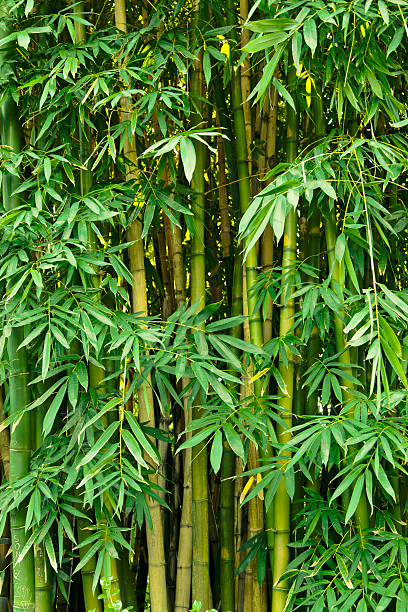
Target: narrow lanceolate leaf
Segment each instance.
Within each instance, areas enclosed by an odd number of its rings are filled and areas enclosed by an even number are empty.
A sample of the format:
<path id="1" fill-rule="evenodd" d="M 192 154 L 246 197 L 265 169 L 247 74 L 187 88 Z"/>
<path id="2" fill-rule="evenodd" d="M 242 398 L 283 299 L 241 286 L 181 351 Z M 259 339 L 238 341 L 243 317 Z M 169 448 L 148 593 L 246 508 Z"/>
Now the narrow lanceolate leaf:
<path id="1" fill-rule="evenodd" d="M 106 445 L 109 441 L 113 434 L 119 427 L 119 422 L 115 422 L 110 425 L 98 439 L 91 449 L 82 459 L 78 464 L 77 469 L 90 462 Z"/>
<path id="2" fill-rule="evenodd" d="M 186 138 L 182 138 L 180 141 L 180 152 L 185 174 L 188 181 L 190 183 L 193 175 L 196 164 L 196 154 L 194 145 L 190 139 Z"/>
<path id="3" fill-rule="evenodd" d="M 126 418 L 131 428 L 134 435 L 138 442 L 145 451 L 150 458 L 158 465 L 160 461 L 160 457 L 157 450 L 143 432 L 139 424 L 134 417 L 129 411 L 126 411 Z"/>
<path id="4" fill-rule="evenodd" d="M 318 41 L 316 22 L 313 18 L 306 20 L 303 29 L 303 33 L 306 44 L 310 47 L 313 56 L 316 49 Z"/>
<path id="5" fill-rule="evenodd" d="M 212 466 L 215 473 L 218 473 L 221 465 L 221 461 L 223 452 L 222 432 L 218 430 L 215 434 L 212 445 L 210 456 L 210 461 Z"/>
<path id="6" fill-rule="evenodd" d="M 345 520 L 346 524 L 348 522 L 355 512 L 358 504 L 360 500 L 363 487 L 364 483 L 364 474 L 360 475 L 355 484 L 349 505 L 347 509 Z"/>
<path id="7" fill-rule="evenodd" d="M 52 428 L 57 414 L 60 407 L 65 396 L 67 388 L 67 383 L 64 383 L 60 388 L 48 409 L 44 417 L 43 424 L 43 430 L 44 436 L 48 435 Z"/>
<path id="8" fill-rule="evenodd" d="M 51 334 L 49 330 L 45 336 L 43 348 L 42 361 L 42 369 L 41 371 L 43 380 L 44 380 L 48 371 L 50 362 L 51 348 Z"/>

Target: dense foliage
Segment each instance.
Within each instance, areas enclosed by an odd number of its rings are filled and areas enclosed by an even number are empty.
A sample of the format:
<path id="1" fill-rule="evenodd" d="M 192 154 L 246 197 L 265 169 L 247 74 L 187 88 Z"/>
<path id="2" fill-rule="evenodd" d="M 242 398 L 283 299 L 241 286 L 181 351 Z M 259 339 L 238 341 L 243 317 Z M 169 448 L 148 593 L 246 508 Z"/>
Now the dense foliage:
<path id="1" fill-rule="evenodd" d="M 0 454 L 2 479 L 0 489 L 0 609 L 97 611 L 119 609 L 159 612 L 216 609 L 223 612 L 408 610 L 407 506 L 408 502 L 408 328 L 406 172 L 408 168 L 407 100 L 408 3 L 403 0 L 307 0 L 218 2 L 214 0 L 102 1 L 0 0 L 0 70 L 1 179 L 0 234 Z"/>

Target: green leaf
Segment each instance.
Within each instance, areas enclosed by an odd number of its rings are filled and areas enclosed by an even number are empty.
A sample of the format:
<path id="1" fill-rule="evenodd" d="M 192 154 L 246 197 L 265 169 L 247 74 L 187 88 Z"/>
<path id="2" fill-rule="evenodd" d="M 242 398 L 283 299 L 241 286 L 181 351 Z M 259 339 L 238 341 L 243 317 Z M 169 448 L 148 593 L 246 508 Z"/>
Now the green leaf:
<path id="1" fill-rule="evenodd" d="M 333 187 L 330 183 L 324 180 L 319 180 L 315 182 L 318 184 L 316 185 L 321 188 L 323 192 L 327 194 L 330 198 L 337 199 L 337 195 L 336 192 Z"/>
<path id="2" fill-rule="evenodd" d="M 129 450 L 139 465 L 140 464 L 145 467 L 149 467 L 146 463 L 143 458 L 142 452 L 138 443 L 133 435 L 128 431 L 124 429 L 122 432 L 122 436 L 126 446 Z"/>
<path id="3" fill-rule="evenodd" d="M 203 55 L 203 70 L 206 83 L 207 88 L 209 84 L 211 79 L 211 61 L 210 56 L 208 50 L 206 50 Z"/>
<path id="4" fill-rule="evenodd" d="M 302 44 L 302 36 L 300 32 L 296 31 L 292 38 L 292 53 L 294 64 L 298 72 L 299 72 L 300 60 Z"/>
<path id="5" fill-rule="evenodd" d="M 139 444 L 143 447 L 146 452 L 155 463 L 158 464 L 160 463 L 160 457 L 157 450 L 148 439 L 143 432 L 139 424 L 134 417 L 131 412 L 127 411 L 125 413 L 128 422 Z"/>
<path id="6" fill-rule="evenodd" d="M 25 8 L 25 16 L 27 17 L 33 9 L 34 7 L 34 0 L 27 0 Z"/>
<path id="7" fill-rule="evenodd" d="M 35 269 L 32 269 L 31 271 L 31 275 L 36 286 L 40 289 L 42 289 L 43 286 L 42 277 L 39 271 Z"/>
<path id="8" fill-rule="evenodd" d="M 46 157 L 44 159 L 44 173 L 47 184 L 48 183 L 50 179 L 52 170 L 51 167 L 51 162 L 50 158 Z"/>
<path id="9" fill-rule="evenodd" d="M 119 427 L 119 422 L 113 422 L 108 427 L 98 439 L 94 444 L 90 450 L 81 460 L 78 465 L 78 469 L 84 465 L 88 464 L 106 445 L 109 441 L 113 434 Z"/>
<path id="10" fill-rule="evenodd" d="M 24 339 L 19 346 L 19 349 L 27 345 L 31 342 L 44 331 L 44 329 L 48 327 L 48 323 L 45 323 L 40 325 L 31 331 Z"/>
<path id="11" fill-rule="evenodd" d="M 296 105 L 293 98 L 289 92 L 280 82 L 276 77 L 273 77 L 272 82 L 277 91 L 278 91 L 289 105 L 296 111 Z"/>
<path id="12" fill-rule="evenodd" d="M 244 461 L 245 455 L 243 446 L 239 435 L 234 429 L 231 424 L 227 422 L 223 426 L 223 430 L 227 441 L 232 451 L 237 455 Z"/>
<path id="13" fill-rule="evenodd" d="M 19 46 L 25 48 L 23 49 L 28 49 L 29 44 L 30 42 L 30 38 L 29 34 L 25 31 L 22 31 L 17 33 L 17 41 Z"/>
<path id="14" fill-rule="evenodd" d="M 89 389 L 88 388 L 89 381 L 88 380 L 88 373 L 87 368 L 83 361 L 79 361 L 76 366 L 76 371 L 79 382 L 84 389 L 85 390 Z"/>
<path id="15" fill-rule="evenodd" d="M 304 38 L 306 43 L 312 51 L 312 56 L 313 56 L 317 46 L 317 39 L 318 41 L 316 22 L 312 17 L 304 23 L 303 30 Z"/>
<path id="16" fill-rule="evenodd" d="M 54 571 L 56 572 L 58 571 L 58 567 L 54 548 L 51 537 L 49 533 L 47 533 L 44 539 L 44 543 L 48 558 L 49 558 L 50 564 Z"/>
<path id="17" fill-rule="evenodd" d="M 63 346 L 68 349 L 70 348 L 68 343 L 65 337 L 61 331 L 56 327 L 52 325 L 51 326 L 51 331 L 54 336 L 59 343 Z"/>
<path id="18" fill-rule="evenodd" d="M 282 32 L 275 32 L 267 34 L 258 37 L 252 38 L 243 49 L 249 53 L 256 53 L 263 50 L 275 48 L 278 45 L 288 39 L 288 33 Z"/>
<path id="19" fill-rule="evenodd" d="M 346 513 L 345 522 L 347 523 L 354 514 L 356 510 L 361 497 L 363 487 L 364 483 L 364 474 L 360 475 L 355 484 L 349 505 Z"/>
<path id="20" fill-rule="evenodd" d="M 218 473 L 220 468 L 223 451 L 222 432 L 219 430 L 215 433 L 212 445 L 210 456 L 210 461 L 214 471 L 214 473 Z"/>
<path id="21" fill-rule="evenodd" d="M 341 233 L 337 238 L 335 248 L 335 253 L 336 259 L 340 262 L 342 261 L 345 253 L 346 245 L 346 237 L 344 233 Z"/>
<path id="22" fill-rule="evenodd" d="M 180 141 L 180 152 L 185 174 L 186 178 L 189 183 L 191 182 L 194 171 L 196 164 L 196 154 L 194 145 L 190 139 L 184 137 Z"/>
<path id="23" fill-rule="evenodd" d="M 378 3 L 378 7 L 381 15 L 386 25 L 389 25 L 389 15 L 387 7 L 385 2 L 383 1 L 385 0 L 379 0 Z"/>
<path id="24" fill-rule="evenodd" d="M 327 373 L 323 381 L 322 390 L 322 403 L 324 407 L 327 403 L 328 403 L 330 399 L 331 389 L 331 380 L 330 375 L 331 374 Z"/>
<path id="25" fill-rule="evenodd" d="M 51 334 L 48 330 L 45 336 L 43 347 L 42 364 L 42 377 L 44 381 L 49 368 L 50 359 L 51 345 Z"/>
<path id="26" fill-rule="evenodd" d="M 387 475 L 382 466 L 381 463 L 378 463 L 377 468 L 377 474 L 376 474 L 379 482 L 384 490 L 392 497 L 395 502 L 396 500 L 395 493 L 393 488 L 389 480 Z"/>
<path id="27" fill-rule="evenodd" d="M 62 403 L 63 398 L 64 399 L 67 388 L 67 383 L 64 383 L 60 388 L 57 393 L 46 413 L 44 417 L 43 424 L 43 431 L 45 437 L 51 430 L 55 420 L 58 411 Z"/>

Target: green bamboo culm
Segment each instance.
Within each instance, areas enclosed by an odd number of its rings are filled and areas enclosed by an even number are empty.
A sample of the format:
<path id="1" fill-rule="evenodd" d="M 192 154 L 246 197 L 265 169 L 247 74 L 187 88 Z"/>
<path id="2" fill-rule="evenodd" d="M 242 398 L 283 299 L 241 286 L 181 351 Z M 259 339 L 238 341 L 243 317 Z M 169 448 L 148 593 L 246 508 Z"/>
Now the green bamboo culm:
<path id="1" fill-rule="evenodd" d="M 280 580 L 289 561 L 290 523 L 290 500 L 286 487 L 285 480 L 282 478 L 277 490 L 274 501 L 275 535 L 273 575 L 272 612 L 281 612 L 285 609 L 288 590 L 288 580 Z M 292 287 L 292 278 L 296 257 L 297 223 L 297 211 L 292 207 L 286 216 L 283 240 L 282 265 L 283 270 L 281 298 L 280 321 L 280 338 L 285 337 L 290 331 L 293 324 L 294 306 L 294 301 L 291 297 Z M 286 444 L 290 438 L 288 432 L 292 425 L 293 391 L 293 376 L 294 372 L 293 355 L 287 350 L 287 364 L 280 359 L 279 369 L 286 388 L 286 394 L 280 398 L 279 403 L 281 410 L 281 416 L 285 423 L 285 427 L 277 424 L 277 435 L 280 446 Z M 295 160 L 297 153 L 297 114 L 291 106 L 287 103 L 286 150 L 287 162 L 291 163 Z M 288 89 L 293 92 L 296 77 L 295 68 L 291 67 L 288 74 Z M 281 459 L 283 463 L 289 460 L 290 453 L 281 454 Z"/>
<path id="2" fill-rule="evenodd" d="M 40 545 L 34 545 L 34 552 L 35 578 L 35 612 L 47 612 L 53 610 L 53 582 L 52 578 L 51 567 L 48 556 L 45 549 L 44 542 L 41 542 Z M 37 407 L 35 413 L 35 448 L 39 448 L 43 441 L 43 425 L 44 417 L 51 402 L 50 398 L 40 406 Z M 38 396 L 41 396 L 46 390 L 49 385 L 49 380 L 38 385 Z"/>
<path id="3" fill-rule="evenodd" d="M 331 287 L 343 303 L 344 279 L 344 262 L 339 262 L 335 256 L 335 250 L 337 238 L 335 207 L 333 203 L 333 208 L 328 213 L 325 219 L 325 235 L 326 239 L 328 263 L 331 274 Z M 344 325 L 345 313 L 344 308 L 341 308 L 334 313 L 334 319 L 336 350 L 339 354 L 339 360 L 343 365 L 343 372 L 350 377 L 353 373 L 350 351 L 347 347 L 344 335 Z M 362 493 L 356 511 L 356 520 L 358 528 L 362 530 L 369 528 L 369 514 L 368 505 L 365 493 Z M 343 401 L 346 405 L 353 397 L 352 393 L 353 385 L 349 378 L 343 377 L 341 381 L 343 392 Z M 350 500 L 350 494 L 347 489 L 342 496 L 344 509 L 346 510 Z M 352 416 L 352 408 L 349 415 Z"/>
<path id="4" fill-rule="evenodd" d="M 193 537 L 192 576 L 192 600 L 201 601 L 203 610 L 211 609 L 211 591 L 209 573 L 209 540 L 207 474 L 207 456 L 206 443 L 202 442 L 192 448 L 192 515 Z M 199 302 L 202 309 L 205 305 L 205 269 L 204 226 L 205 186 L 204 177 L 206 152 L 204 143 L 195 142 L 196 164 L 191 183 L 194 193 L 192 208 L 196 229 L 192 239 L 191 262 L 191 303 Z M 197 104 L 198 111 L 192 120 L 192 126 L 202 121 L 203 72 L 202 63 L 202 55 L 200 51 L 194 63 L 191 81 L 191 93 Z M 195 36 L 200 26 L 202 3 L 198 0 L 195 4 L 195 16 L 193 22 L 194 27 L 193 31 Z M 198 401 L 193 407 L 193 419 L 200 419 L 201 409 Z"/>
<path id="5" fill-rule="evenodd" d="M 343 304 L 344 300 L 345 277 L 344 260 L 339 261 L 335 253 L 337 238 L 336 215 L 335 203 L 331 201 L 324 222 L 328 264 L 329 265 L 331 288 Z M 334 325 L 336 349 L 339 354 L 339 360 L 343 365 L 343 370 L 346 376 L 341 378 L 341 384 L 343 391 L 343 403 L 347 404 L 353 397 L 352 393 L 354 386 L 349 377 L 353 375 L 353 371 L 350 351 L 346 343 L 344 332 L 345 311 L 342 305 L 334 314 Z M 365 493 L 362 493 L 356 511 L 356 521 L 359 529 L 363 530 L 369 528 L 369 514 L 368 505 Z M 316 126 L 316 131 L 322 138 L 325 134 L 322 96 L 317 95 L 313 102 L 314 117 Z M 348 489 L 341 495 L 345 511 L 350 501 L 350 493 Z M 352 416 L 352 408 L 349 415 Z"/>
<path id="6" fill-rule="evenodd" d="M 94 554 L 81 569 L 82 586 L 85 605 L 86 610 L 94 610 L 97 612 L 102 612 L 102 606 L 101 601 L 98 597 L 99 593 L 99 589 L 93 589 L 93 581 L 96 570 L 97 559 Z M 77 537 L 79 548 L 79 556 L 81 561 L 85 557 L 91 545 L 81 546 L 82 542 L 86 540 L 90 534 L 90 521 L 84 518 L 79 517 L 77 521 Z M 80 160 L 83 164 L 87 157 L 87 152 L 89 149 L 89 135 L 85 121 L 78 121 Z M 92 174 L 87 167 L 81 167 L 80 172 L 80 191 L 82 196 L 89 192 L 92 186 Z M 75 21 L 75 31 L 77 44 L 85 40 L 85 31 L 84 24 L 79 21 Z M 83 2 L 74 4 L 74 11 L 77 16 L 83 17 L 84 7 Z M 90 373 L 91 385 L 96 387 L 95 375 L 99 380 L 99 372 Z M 90 231 L 88 239 L 92 246 L 93 241 L 93 236 Z M 74 350 L 74 352 L 79 352 L 79 350 Z"/>
<path id="7" fill-rule="evenodd" d="M 246 140 L 245 120 L 242 102 L 241 82 L 237 71 L 232 67 L 231 72 L 231 100 L 233 108 L 233 129 L 235 138 L 234 142 L 239 186 L 240 206 L 241 216 L 245 213 L 251 202 L 250 180 L 248 168 L 248 146 Z M 255 310 L 257 297 L 253 289 L 257 281 L 258 271 L 257 249 L 255 244 L 246 254 L 245 264 L 246 276 L 248 311 L 251 343 L 259 347 L 263 347 L 263 332 L 260 311 Z M 273 521 L 273 508 L 271 504 L 265 511 L 265 523 L 270 566 L 273 565 L 274 544 Z M 237 22 L 233 0 L 227 0 L 227 24 L 236 28 Z M 257 379 L 254 384 L 254 392 L 255 398 L 261 398 L 264 392 L 262 379 Z M 261 451 L 261 455 L 266 453 Z"/>
<path id="8" fill-rule="evenodd" d="M 235 567 L 234 544 L 234 491 L 235 455 L 226 441 L 223 450 L 221 479 L 220 504 L 220 576 L 221 598 L 221 612 L 235 611 L 235 594 L 234 575 Z M 235 257 L 232 290 L 231 317 L 240 316 L 243 310 L 243 289 L 242 258 L 239 252 Z M 236 338 L 242 339 L 242 325 L 237 325 L 231 329 L 230 335 Z M 237 356 L 239 352 L 234 351 Z"/>
<path id="9" fill-rule="evenodd" d="M 13 611 L 35 611 L 35 588 L 34 555 L 33 547 L 26 553 L 23 559 L 19 561 L 19 556 L 30 536 L 30 532 L 25 532 L 26 506 L 21 506 L 10 513 L 13 571 Z M 23 340 L 24 328 L 11 328 L 7 346 L 9 361 L 9 402 L 11 415 L 19 413 L 30 403 L 30 397 L 27 374 L 28 370 L 26 348 L 18 349 Z M 29 473 L 31 452 L 31 412 L 26 412 L 19 420 L 17 425 L 11 429 L 10 440 L 10 483 L 15 482 Z M 1 103 L 0 109 L 1 131 L 1 144 L 18 153 L 20 149 L 20 136 L 21 130 L 17 106 L 10 94 Z M 2 190 L 3 204 L 6 211 L 11 211 L 19 205 L 18 196 L 12 195 L 19 183 L 19 178 L 10 174 L 4 174 L 2 182 Z M 0 74 L 5 81 L 10 73 L 8 61 L 13 57 L 14 46 L 10 44 L 0 47 Z M 10 34 L 10 19 L 6 0 L 2 0 L 0 7 L 0 40 Z"/>

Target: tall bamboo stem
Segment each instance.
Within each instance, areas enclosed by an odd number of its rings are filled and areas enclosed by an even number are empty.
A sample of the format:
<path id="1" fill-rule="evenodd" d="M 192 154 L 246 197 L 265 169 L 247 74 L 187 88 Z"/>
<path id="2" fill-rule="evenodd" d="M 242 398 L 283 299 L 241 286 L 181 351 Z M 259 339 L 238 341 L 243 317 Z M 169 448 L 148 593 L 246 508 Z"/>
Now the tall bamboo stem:
<path id="1" fill-rule="evenodd" d="M 35 611 L 35 588 L 34 555 L 32 546 L 19 563 L 17 561 L 30 536 L 30 532 L 25 530 L 26 508 L 24 504 L 10 512 L 13 570 L 13 611 L 26 610 Z M 30 401 L 30 396 L 27 377 L 27 353 L 25 348 L 18 348 L 24 337 L 24 329 L 20 327 L 11 330 L 7 345 L 9 361 L 9 398 L 11 415 L 21 413 Z M 30 469 L 31 445 L 31 413 L 26 411 L 12 429 L 10 437 L 10 483 L 14 483 L 28 474 Z M 9 95 L 2 103 L 0 108 L 1 130 L 1 144 L 10 148 L 15 154 L 20 151 L 20 123 L 16 103 Z M 12 195 L 19 183 L 19 177 L 9 174 L 4 174 L 2 184 L 3 205 L 7 212 L 19 205 L 18 196 Z M 4 38 L 10 34 L 7 0 L 3 0 L 0 5 L 1 15 L 0 37 Z M 14 49 L 11 44 L 0 47 L 0 63 L 3 70 L 13 55 Z"/>
<path id="2" fill-rule="evenodd" d="M 226 442 L 223 451 L 220 500 L 220 573 L 221 595 L 221 612 L 235 611 L 235 596 L 234 573 L 235 566 L 234 549 L 234 482 L 233 478 L 235 473 L 235 455 Z M 237 316 L 242 314 L 242 295 L 243 291 L 242 258 L 238 253 L 235 259 L 232 298 L 232 305 L 231 316 Z M 237 338 L 241 338 L 242 332 L 242 326 L 237 326 L 231 329 L 231 335 Z"/>
<path id="3" fill-rule="evenodd" d="M 281 612 L 285 609 L 288 587 L 287 580 L 282 581 L 281 577 L 289 561 L 290 521 L 290 500 L 283 477 L 277 489 L 274 501 L 275 529 L 275 540 L 273 574 L 272 612 Z M 282 267 L 282 284 L 280 318 L 280 338 L 285 337 L 289 332 L 293 324 L 292 319 L 294 312 L 294 301 L 291 297 L 291 278 L 296 257 L 297 214 L 293 207 L 286 216 L 283 240 Z M 287 366 L 280 358 L 279 369 L 286 386 L 286 393 L 279 401 L 285 426 L 277 424 L 277 435 L 280 446 L 286 444 L 290 438 L 288 431 L 292 425 L 293 385 L 293 376 L 294 372 L 293 355 L 288 352 L 287 359 Z M 296 136 L 297 128 L 297 119 L 295 110 L 288 103 L 287 108 L 287 129 L 286 152 L 288 163 L 295 161 L 297 150 Z M 290 67 L 288 79 L 288 87 L 292 91 L 295 81 L 295 69 Z M 281 454 L 282 465 L 288 460 L 290 453 Z"/>
<path id="4" fill-rule="evenodd" d="M 153 525 L 153 529 L 147 529 L 146 533 L 148 553 L 149 575 L 149 587 L 151 607 L 151 612 L 167 612 L 168 607 L 167 600 L 166 575 L 162 519 L 160 503 L 148 496 L 147 502 Z M 131 303 L 133 312 L 148 314 L 147 292 L 141 222 L 137 219 L 132 224 L 128 232 L 128 240 L 133 243 L 128 249 L 131 273 L 133 278 Z M 153 396 L 150 375 L 140 388 L 138 395 L 139 420 L 151 427 L 155 427 Z M 128 161 L 126 168 L 127 179 L 137 179 L 137 156 L 134 143 L 125 138 L 123 151 Z M 127 32 L 125 0 L 115 0 L 115 25 L 120 31 Z M 121 101 L 121 121 L 129 121 L 130 102 L 129 98 L 123 97 Z M 157 473 L 150 476 L 151 484 L 157 484 Z"/>
<path id="5" fill-rule="evenodd" d="M 267 106 L 268 120 L 266 124 L 267 130 L 266 134 L 265 157 L 265 163 L 263 168 L 260 168 L 260 171 L 268 171 L 270 162 L 274 159 L 276 152 L 277 120 L 277 92 L 273 87 L 269 100 L 264 101 Z M 273 230 L 270 224 L 268 224 L 263 234 L 261 242 L 261 252 L 262 272 L 272 271 L 273 267 L 274 246 L 273 239 Z M 263 330 L 264 344 L 272 339 L 273 331 L 272 323 L 273 307 L 272 301 L 270 297 L 265 318 L 263 322 Z"/>
<path id="6" fill-rule="evenodd" d="M 250 182 L 248 168 L 248 158 L 245 127 L 245 122 L 242 104 L 241 85 L 236 72 L 232 68 L 231 81 L 231 96 L 234 115 L 235 148 L 238 173 L 241 214 L 245 213 L 251 201 Z M 263 344 L 262 324 L 259 312 L 255 312 L 256 296 L 253 290 L 257 280 L 258 266 L 256 245 L 246 252 L 246 262 L 245 267 L 246 275 L 248 308 L 251 342 L 260 348 Z M 265 514 L 265 520 L 270 560 L 272 564 L 273 554 L 273 536 L 272 507 L 270 507 Z M 254 393 L 256 398 L 261 398 L 264 392 L 262 379 L 255 380 Z M 232 0 L 228 0 L 228 13 L 230 25 L 234 25 L 234 5 Z"/>
<path id="7" fill-rule="evenodd" d="M 192 449 L 192 514 L 193 536 L 192 585 L 192 594 L 193 600 L 202 601 L 202 609 L 208 609 L 210 605 L 209 548 L 208 517 L 207 468 L 207 453 L 204 441 Z M 204 178 L 206 153 L 204 144 L 199 141 L 196 145 L 196 165 L 192 180 L 192 187 L 194 191 L 194 197 L 192 205 L 196 230 L 192 239 L 191 254 L 191 303 L 199 302 L 201 308 L 205 307 L 205 262 L 204 239 L 204 214 L 205 198 L 204 193 L 205 187 Z M 191 81 L 191 93 L 195 100 L 198 108 L 198 113 L 193 120 L 193 124 L 202 121 L 203 107 L 202 99 L 203 93 L 203 78 L 202 55 L 199 51 L 194 63 Z M 196 0 L 195 7 L 195 15 L 193 21 L 194 35 L 195 37 L 200 26 L 202 6 L 200 0 Z M 193 418 L 199 418 L 201 410 L 198 405 L 193 405 Z"/>

